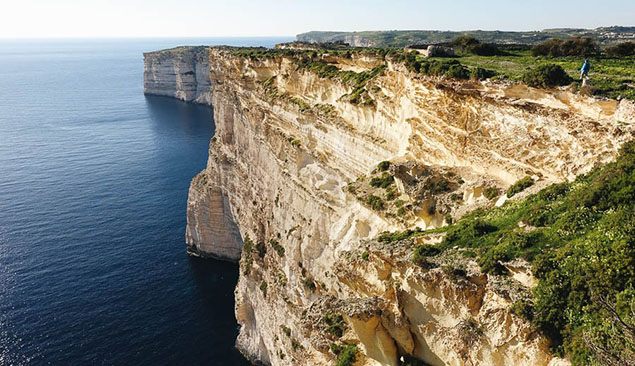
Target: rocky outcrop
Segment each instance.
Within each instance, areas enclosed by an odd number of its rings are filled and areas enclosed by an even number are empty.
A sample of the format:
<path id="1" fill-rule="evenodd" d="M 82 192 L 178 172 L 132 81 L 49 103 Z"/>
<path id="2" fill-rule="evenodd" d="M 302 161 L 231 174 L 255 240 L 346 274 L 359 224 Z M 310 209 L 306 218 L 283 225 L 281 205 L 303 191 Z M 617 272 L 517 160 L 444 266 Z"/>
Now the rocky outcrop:
<path id="1" fill-rule="evenodd" d="M 184 101 L 205 104 L 211 104 L 211 88 L 209 78 L 209 47 L 178 47 L 173 49 L 156 52 L 144 53 L 144 94 L 173 97 Z"/>
<path id="2" fill-rule="evenodd" d="M 209 49 L 210 84 L 217 133 L 210 143 L 208 167 L 192 181 L 188 202 L 187 242 L 192 253 L 240 260 L 240 278 L 236 290 L 236 316 L 241 327 L 236 346 L 253 361 L 269 365 L 331 365 L 346 343 L 357 343 L 357 365 L 397 365 L 411 356 L 432 365 L 554 365 L 567 362 L 551 356 L 546 340 L 532 331 L 527 322 L 511 313 L 509 306 L 531 286 L 530 276 L 517 276 L 524 281 L 481 274 L 474 262 L 457 252 L 433 266 L 414 265 L 411 257 L 412 247 L 375 241 L 380 232 L 413 226 L 432 227 L 445 224 L 440 208 L 459 216 L 462 208 L 492 204 L 482 195 L 486 185 L 505 188 L 526 174 L 536 177 L 539 186 L 575 177 L 597 163 L 612 159 L 620 145 L 633 136 L 632 102 L 599 101 L 563 91 L 542 91 L 515 85 L 473 82 L 453 82 L 411 74 L 399 64 L 370 56 L 347 58 L 329 56 L 322 59 L 342 70 L 361 72 L 384 62 L 385 70 L 364 83 L 364 103 L 352 103 L 352 92 L 361 90 L 341 77 L 323 78 L 292 56 L 246 57 L 229 49 Z M 387 203 L 389 191 L 380 191 L 384 172 L 394 179 L 393 201 L 402 201 L 406 217 L 378 205 L 371 195 Z M 439 237 L 423 236 L 417 241 L 438 242 Z M 381 161 L 391 161 L 390 168 L 376 167 Z"/>

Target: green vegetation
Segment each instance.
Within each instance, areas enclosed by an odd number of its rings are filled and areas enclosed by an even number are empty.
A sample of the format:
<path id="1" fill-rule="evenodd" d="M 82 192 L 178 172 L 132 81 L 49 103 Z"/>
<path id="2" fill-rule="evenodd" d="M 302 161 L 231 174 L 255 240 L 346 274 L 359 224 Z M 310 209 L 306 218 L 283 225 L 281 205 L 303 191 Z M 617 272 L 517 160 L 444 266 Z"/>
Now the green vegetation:
<path id="1" fill-rule="evenodd" d="M 490 200 L 492 200 L 497 197 L 501 195 L 501 191 L 499 188 L 495 187 L 486 187 L 483 193 L 486 198 Z"/>
<path id="2" fill-rule="evenodd" d="M 413 261 L 418 264 L 421 265 L 427 262 L 427 257 L 433 256 L 439 254 L 440 250 L 436 247 L 432 245 L 424 244 L 418 246 L 415 250 L 413 256 Z"/>
<path id="3" fill-rule="evenodd" d="M 579 71 L 584 61 L 583 57 L 573 56 L 552 57 L 540 56 L 532 56 L 529 50 L 523 49 L 515 50 L 505 49 L 506 55 L 490 56 L 480 56 L 472 54 L 461 54 L 456 58 L 467 68 L 479 68 L 490 70 L 496 74 L 495 78 L 503 78 L 513 81 L 523 81 L 523 76 L 528 70 L 537 68 L 541 66 L 553 64 L 562 67 L 567 74 L 575 78 L 579 77 Z M 590 80 L 591 92 L 595 95 L 616 98 L 620 96 L 635 100 L 635 89 L 632 85 L 635 81 L 635 56 L 609 56 L 597 55 L 590 58 L 591 64 Z"/>
<path id="4" fill-rule="evenodd" d="M 613 57 L 618 57 L 635 56 L 635 42 L 629 41 L 631 42 L 626 42 L 620 43 L 616 45 L 605 48 L 605 52 L 608 56 Z"/>
<path id="5" fill-rule="evenodd" d="M 380 188 L 386 188 L 392 184 L 394 183 L 394 176 L 386 172 L 385 172 L 380 176 L 382 177 L 372 177 L 369 184 L 373 187 Z"/>
<path id="6" fill-rule="evenodd" d="M 353 344 L 346 344 L 345 346 L 341 346 L 336 344 L 331 344 L 331 351 L 339 357 L 336 364 L 338 366 L 352 366 L 356 360 L 356 356 L 359 351 L 358 347 Z"/>
<path id="7" fill-rule="evenodd" d="M 377 166 L 377 170 L 380 171 L 385 171 L 389 169 L 390 167 L 390 162 L 388 161 L 381 161 Z"/>
<path id="8" fill-rule="evenodd" d="M 359 72 L 349 71 L 343 71 L 334 65 L 321 60 L 315 60 L 312 58 L 302 58 L 298 64 L 298 69 L 304 69 L 312 72 L 316 74 L 321 78 L 336 79 L 348 85 L 352 86 L 352 91 L 347 97 L 349 102 L 356 105 L 369 106 L 374 105 L 374 101 L 369 95 L 366 87 L 369 81 L 384 73 L 385 65 L 378 66 L 368 71 Z"/>
<path id="9" fill-rule="evenodd" d="M 285 250 L 283 246 L 279 244 L 279 242 L 275 240 L 270 240 L 270 244 L 274 249 L 280 257 L 284 257 L 285 253 Z"/>
<path id="10" fill-rule="evenodd" d="M 573 38 L 565 40 L 554 38 L 540 43 L 531 48 L 531 54 L 534 56 L 549 56 L 553 57 L 566 56 L 576 56 L 581 57 L 593 55 L 599 53 L 599 48 L 592 38 L 588 38 L 573 37 Z"/>
<path id="11" fill-rule="evenodd" d="M 260 284 L 259 287 L 262 292 L 264 297 L 268 296 L 267 295 L 267 286 L 268 288 L 267 282 L 263 280 Z"/>
<path id="12" fill-rule="evenodd" d="M 506 193 L 509 198 L 513 197 L 514 195 L 523 191 L 534 184 L 534 182 L 532 178 L 528 176 L 526 176 L 515 183 L 507 189 Z"/>
<path id="13" fill-rule="evenodd" d="M 283 325 L 281 325 L 281 329 L 286 336 L 289 337 L 291 336 L 291 330 L 290 328 Z"/>
<path id="14" fill-rule="evenodd" d="M 384 209 L 385 207 L 384 200 L 383 202 L 382 198 L 374 195 L 369 195 L 366 200 L 366 203 L 371 206 L 372 210 L 380 211 Z"/>
<path id="15" fill-rule="evenodd" d="M 571 83 L 572 79 L 561 66 L 553 64 L 548 64 L 544 65 L 541 65 L 524 73 L 521 80 L 528 86 L 539 88 L 550 88 L 567 85 Z"/>
<path id="16" fill-rule="evenodd" d="M 445 76 L 450 78 L 463 79 L 469 79 L 472 74 L 472 72 L 457 60 L 453 59 L 449 60 L 436 58 L 425 58 L 414 51 L 397 56 L 396 62 L 403 62 L 406 67 L 409 71 L 431 76 Z"/>
<path id="17" fill-rule="evenodd" d="M 253 242 L 248 235 L 246 235 L 243 246 L 242 255 L 243 264 L 244 270 L 243 274 L 248 275 L 250 272 L 252 267 L 253 261 L 253 254 L 254 246 Z"/>
<path id="18" fill-rule="evenodd" d="M 266 253 L 266 247 L 264 243 L 265 242 L 260 242 L 256 245 L 256 249 L 259 256 L 262 260 L 265 257 Z"/>
<path id="19" fill-rule="evenodd" d="M 405 30 L 395 31 L 334 32 L 311 32 L 299 34 L 297 38 L 301 41 L 333 42 L 354 36 L 377 47 L 402 47 L 413 44 L 450 42 L 460 36 L 469 36 L 481 40 L 482 42 L 512 44 L 534 44 L 552 38 L 568 38 L 578 36 L 591 36 L 600 42 L 605 42 L 613 40 L 609 34 L 614 33 L 627 35 L 635 33 L 635 27 L 624 27 L 616 26 L 591 29 L 560 28 L 554 29 L 547 29 L 540 31 L 527 31 L 523 32 L 505 31 L 484 31 L 480 30 L 468 31 Z"/>
<path id="20" fill-rule="evenodd" d="M 361 255 L 362 260 L 367 261 L 369 260 L 369 253 L 368 251 L 364 251 Z"/>
<path id="21" fill-rule="evenodd" d="M 346 324 L 341 314 L 325 314 L 322 320 L 327 326 L 326 331 L 336 337 L 341 338 L 346 328 Z"/>
<path id="22" fill-rule="evenodd" d="M 550 338 L 554 352 L 568 355 L 575 365 L 603 365 L 633 356 L 634 338 L 624 336 L 635 324 L 635 140 L 623 145 L 617 160 L 579 177 L 573 182 L 552 185 L 521 201 L 510 201 L 501 207 L 488 210 L 480 209 L 465 216 L 454 225 L 441 229 L 447 232 L 443 242 L 434 248 L 443 251 L 455 247 L 466 248 L 473 252 L 482 270 L 492 274 L 507 274 L 502 262 L 522 257 L 532 264 L 534 274 L 539 281 L 533 292 L 533 300 L 513 305 L 512 312 L 531 320 L 534 326 Z M 415 257 L 420 259 L 435 253 L 422 245 L 415 250 Z M 519 227 L 519 222 L 536 228 L 528 231 Z"/>
<path id="23" fill-rule="evenodd" d="M 486 56 L 493 56 L 497 55 L 504 54 L 504 52 L 500 50 L 496 44 L 492 43 L 482 43 L 474 37 L 466 36 L 462 36 L 453 40 L 451 44 L 454 48 L 463 52 L 477 55 Z"/>
<path id="24" fill-rule="evenodd" d="M 314 281 L 310 279 L 307 279 L 303 280 L 303 285 L 312 292 L 316 290 L 316 285 Z"/>

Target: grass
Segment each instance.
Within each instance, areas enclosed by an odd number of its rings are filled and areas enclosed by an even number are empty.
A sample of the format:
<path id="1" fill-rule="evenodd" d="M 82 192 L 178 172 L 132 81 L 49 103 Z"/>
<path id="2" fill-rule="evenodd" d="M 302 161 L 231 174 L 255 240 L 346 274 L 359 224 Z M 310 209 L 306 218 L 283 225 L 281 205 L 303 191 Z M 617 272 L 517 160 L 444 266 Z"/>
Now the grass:
<path id="1" fill-rule="evenodd" d="M 456 58 L 464 65 L 491 70 L 512 81 L 521 81 L 523 76 L 528 70 L 544 65 L 553 64 L 561 66 L 574 80 L 579 80 L 579 70 L 584 60 L 579 57 L 554 57 L 532 56 L 529 50 L 509 50 L 506 55 L 492 56 L 481 56 L 470 54 L 463 54 Z M 635 61 L 635 57 L 612 57 L 598 56 L 590 58 L 592 66 L 590 76 L 594 94 L 614 98 L 621 95 L 630 99 L 635 99 Z M 448 60 L 443 57 L 438 60 Z"/>
<path id="2" fill-rule="evenodd" d="M 635 340 L 620 336 L 629 328 L 635 325 L 635 141 L 631 141 L 623 146 L 616 161 L 595 169 L 572 182 L 552 185 L 522 201 L 510 201 L 501 207 L 488 210 L 480 209 L 465 216 L 453 225 L 440 229 L 448 232 L 443 242 L 432 249 L 428 246 L 418 246 L 414 253 L 415 262 L 425 263 L 426 256 L 434 255 L 436 251 L 458 247 L 470 249 L 483 272 L 498 275 L 508 274 L 502 263 L 520 257 L 532 264 L 533 272 L 538 280 L 531 302 L 515 305 L 512 311 L 528 319 L 549 338 L 555 353 L 568 355 L 575 365 L 608 365 L 607 355 L 593 351 L 601 348 L 615 350 L 610 354 L 626 359 L 634 355 Z M 380 235 L 379 241 L 392 241 L 412 237 L 414 231 Z M 519 224 L 534 228 L 530 230 L 522 229 Z"/>

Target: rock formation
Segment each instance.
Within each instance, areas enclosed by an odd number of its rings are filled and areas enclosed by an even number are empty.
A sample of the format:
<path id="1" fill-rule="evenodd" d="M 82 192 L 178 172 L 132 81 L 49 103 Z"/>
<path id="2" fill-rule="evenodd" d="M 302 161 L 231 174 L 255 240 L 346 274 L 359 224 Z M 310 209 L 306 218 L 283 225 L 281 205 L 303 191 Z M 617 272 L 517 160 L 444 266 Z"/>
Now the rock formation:
<path id="1" fill-rule="evenodd" d="M 322 55 L 319 61 L 353 73 L 322 75 L 310 67 L 303 67 L 297 56 L 280 53 L 250 57 L 228 48 L 170 50 L 145 54 L 145 92 L 213 104 L 216 133 L 211 142 L 207 168 L 193 179 L 188 198 L 187 242 L 190 253 L 240 261 L 240 277 L 236 290 L 236 316 L 241 327 L 236 346 L 254 362 L 267 365 L 332 365 L 347 343 L 357 344 L 356 365 L 398 365 L 411 358 L 435 365 L 558 365 L 568 363 L 550 354 L 547 341 L 531 329 L 528 323 L 510 312 L 511 303 L 532 287 L 532 276 L 521 262 L 514 267 L 514 278 L 484 275 L 470 259 L 448 256 L 435 266 L 415 265 L 412 260 L 412 247 L 405 243 L 391 244 L 375 240 L 381 232 L 416 227 L 423 229 L 437 227 L 475 207 L 491 205 L 483 191 L 488 187 L 505 188 L 528 174 L 538 180 L 534 190 L 556 181 L 569 180 L 600 162 L 611 160 L 622 143 L 633 137 L 634 103 L 626 101 L 599 101 L 562 90 L 547 91 L 493 82 L 451 81 L 411 74 L 401 64 L 370 54 L 346 56 Z M 394 180 L 392 193 L 382 190 L 382 179 Z M 416 240 L 433 243 L 440 239 L 431 233 Z M 458 260 L 465 270 L 458 275 L 451 270 Z M 369 77 L 353 78 L 361 71 Z"/>
<path id="2" fill-rule="evenodd" d="M 173 97 L 184 101 L 205 104 L 211 104 L 209 73 L 209 47 L 178 47 L 173 49 L 156 52 L 144 53 L 144 94 Z"/>

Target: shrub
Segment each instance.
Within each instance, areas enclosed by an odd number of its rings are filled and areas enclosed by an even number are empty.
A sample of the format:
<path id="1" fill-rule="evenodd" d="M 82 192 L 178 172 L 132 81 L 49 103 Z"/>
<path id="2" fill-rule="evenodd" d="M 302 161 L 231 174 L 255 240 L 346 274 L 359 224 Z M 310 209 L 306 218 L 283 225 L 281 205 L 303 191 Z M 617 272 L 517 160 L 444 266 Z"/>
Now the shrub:
<path id="1" fill-rule="evenodd" d="M 452 45 L 456 48 L 461 50 L 465 50 L 470 47 L 476 46 L 480 43 L 476 38 L 469 36 L 460 36 L 452 41 Z"/>
<path id="2" fill-rule="evenodd" d="M 526 72 L 522 77 L 522 81 L 528 86 L 540 88 L 551 88 L 557 86 L 568 85 L 572 80 L 570 76 L 565 71 L 561 66 L 553 64 L 549 64 L 545 65 L 541 65 L 533 69 Z"/>
<path id="3" fill-rule="evenodd" d="M 373 210 L 379 211 L 383 210 L 385 206 L 383 201 L 380 197 L 373 195 L 369 195 L 366 200 L 366 203 L 371 206 Z"/>
<path id="4" fill-rule="evenodd" d="M 444 75 L 451 78 L 462 79 L 466 79 L 470 78 L 470 73 L 463 65 L 457 64 L 459 65 L 455 64 L 450 66 Z"/>
<path id="5" fill-rule="evenodd" d="M 502 51 L 498 47 L 496 44 L 488 43 L 481 43 L 467 47 L 467 51 L 473 54 L 481 56 L 490 56 L 501 55 Z"/>
<path id="6" fill-rule="evenodd" d="M 371 179 L 369 184 L 373 187 L 380 188 L 378 187 L 385 188 L 386 188 L 391 185 L 394 181 L 394 176 L 386 172 L 384 172 L 381 177 L 374 177 Z"/>
<path id="7" fill-rule="evenodd" d="M 357 346 L 352 344 L 348 344 L 339 350 L 337 366 L 352 366 L 355 362 L 357 353 L 359 352 Z"/>
<path id="8" fill-rule="evenodd" d="M 553 57 L 564 56 L 585 56 L 597 53 L 598 47 L 594 41 L 590 38 L 573 37 L 573 38 L 565 40 L 557 39 L 550 39 L 540 43 L 531 48 L 531 54 L 534 56 L 549 56 Z"/>
<path id="9" fill-rule="evenodd" d="M 570 359 L 575 366 L 590 365 L 624 364 L 623 360 L 632 359 L 634 346 L 632 338 L 624 337 L 625 327 L 633 326 L 633 303 L 635 299 L 635 186 L 635 140 L 623 145 L 616 160 L 577 178 L 575 182 L 553 185 L 523 200 L 489 210 L 481 209 L 465 216 L 455 224 L 445 229 L 448 233 L 444 241 L 435 247 L 442 250 L 455 247 L 469 248 L 484 271 L 505 273 L 500 263 L 521 256 L 531 261 L 533 274 L 539 281 L 533 292 L 533 298 L 516 303 L 511 308 L 512 313 L 530 319 L 533 326 L 549 338 L 553 351 Z M 529 221 L 532 217 L 545 226 L 528 232 L 518 229 L 518 223 Z M 601 350 L 613 350 L 609 354 Z"/>
<path id="10" fill-rule="evenodd" d="M 260 284 L 259 287 L 262 292 L 264 297 L 268 296 L 267 295 L 267 289 L 268 285 L 267 285 L 266 281 L 263 280 Z"/>
<path id="11" fill-rule="evenodd" d="M 462 245 L 460 246 L 468 245 L 484 235 L 497 231 L 497 227 L 492 225 L 480 218 L 478 218 L 471 220 L 462 220 L 448 229 L 448 233 L 444 239 L 444 243 L 448 244 Z"/>
<path id="12" fill-rule="evenodd" d="M 306 279 L 303 281 L 303 285 L 312 292 L 316 290 L 316 285 L 314 281 L 310 279 Z"/>
<path id="13" fill-rule="evenodd" d="M 284 247 L 281 245 L 280 245 L 278 241 L 274 240 L 270 240 L 270 244 L 274 249 L 280 257 L 284 257 L 285 251 Z"/>
<path id="14" fill-rule="evenodd" d="M 527 301 L 521 300 L 517 300 L 519 301 L 514 302 L 510 309 L 511 313 L 524 319 L 530 321 L 534 318 L 534 309 L 533 304 Z"/>
<path id="15" fill-rule="evenodd" d="M 346 327 L 346 324 L 341 314 L 326 314 L 322 319 L 327 325 L 326 331 L 340 339 L 343 335 L 344 331 Z"/>
<path id="16" fill-rule="evenodd" d="M 254 248 L 253 242 L 247 234 L 245 237 L 242 254 L 242 258 L 244 265 L 244 274 L 247 275 L 250 273 L 253 262 L 253 252 Z"/>
<path id="17" fill-rule="evenodd" d="M 364 251 L 361 255 L 362 260 L 367 261 L 369 260 L 369 253 L 368 251 Z"/>
<path id="18" fill-rule="evenodd" d="M 413 257 L 413 261 L 418 264 L 426 263 L 427 257 L 434 256 L 440 253 L 440 249 L 434 246 L 426 244 L 422 244 L 417 247 L 414 252 Z"/>
<path id="19" fill-rule="evenodd" d="M 496 76 L 497 74 L 496 72 L 491 70 L 485 69 L 478 67 L 476 67 L 471 70 L 471 78 L 477 80 L 483 80 Z"/>
<path id="20" fill-rule="evenodd" d="M 388 161 L 381 161 L 377 166 L 378 171 L 384 171 L 388 170 L 390 166 L 390 162 Z"/>
<path id="21" fill-rule="evenodd" d="M 442 177 L 438 178 L 440 179 L 426 181 L 425 186 L 424 186 L 426 190 L 433 194 L 436 194 L 443 193 L 451 191 L 450 182 L 446 179 Z"/>
<path id="22" fill-rule="evenodd" d="M 265 257 L 266 253 L 266 247 L 264 243 L 265 242 L 260 242 L 256 245 L 256 249 L 258 253 L 258 254 L 261 259 Z"/>
<path id="23" fill-rule="evenodd" d="M 620 43 L 616 45 L 608 47 L 604 50 L 607 55 L 613 57 L 622 57 L 631 56 L 635 55 L 635 42 L 630 41 L 626 42 Z"/>
<path id="24" fill-rule="evenodd" d="M 506 192 L 507 196 L 510 198 L 514 196 L 514 195 L 523 191 L 534 184 L 534 182 L 532 178 L 528 176 L 526 176 L 515 183 L 511 186 L 510 186 Z"/>
<path id="25" fill-rule="evenodd" d="M 484 195 L 487 199 L 492 200 L 497 197 L 500 196 L 501 192 L 501 191 L 499 188 L 495 187 L 486 187 L 484 190 Z"/>
<path id="26" fill-rule="evenodd" d="M 377 237 L 380 242 L 387 242 L 385 243 L 395 242 L 411 238 L 414 234 L 422 232 L 419 230 L 408 229 L 401 232 L 384 232 Z"/>

